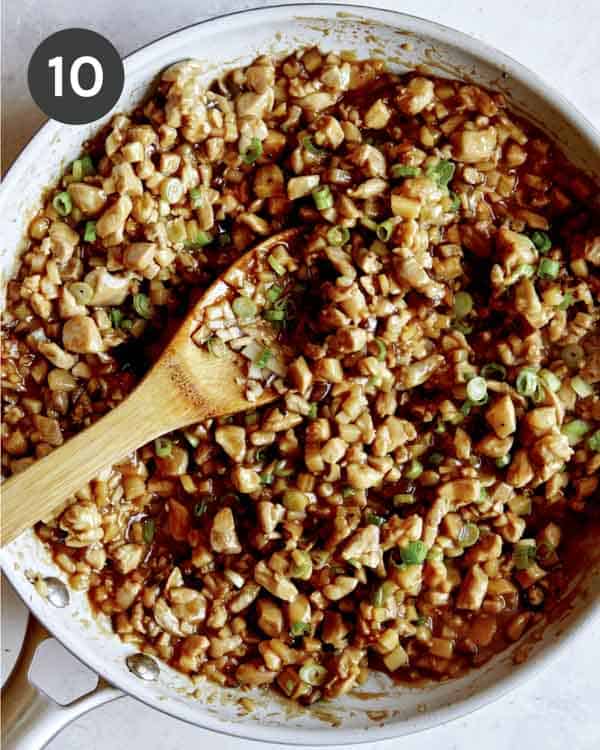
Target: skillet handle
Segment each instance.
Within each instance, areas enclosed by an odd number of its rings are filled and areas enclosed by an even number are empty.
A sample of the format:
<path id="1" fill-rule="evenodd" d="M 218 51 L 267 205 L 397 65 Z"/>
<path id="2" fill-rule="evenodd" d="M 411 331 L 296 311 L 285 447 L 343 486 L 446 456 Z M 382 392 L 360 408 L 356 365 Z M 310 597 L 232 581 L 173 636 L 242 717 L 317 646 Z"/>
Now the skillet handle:
<path id="1" fill-rule="evenodd" d="M 2 726 L 1 737 L 1 750 L 42 750 L 58 732 L 70 723 L 92 709 L 122 696 L 122 692 L 100 679 L 95 689 L 63 707 L 56 703 L 36 688 L 29 680 L 29 672 L 35 654 L 40 644 L 50 636 L 34 617 L 30 617 L 25 642 L 17 664 L 1 693 Z"/>

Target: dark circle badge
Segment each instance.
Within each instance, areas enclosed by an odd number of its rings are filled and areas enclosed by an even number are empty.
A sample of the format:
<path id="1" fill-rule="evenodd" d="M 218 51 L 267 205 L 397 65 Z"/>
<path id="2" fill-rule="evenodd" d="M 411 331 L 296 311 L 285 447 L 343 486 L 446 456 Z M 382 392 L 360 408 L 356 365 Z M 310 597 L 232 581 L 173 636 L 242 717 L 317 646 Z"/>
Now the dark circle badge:
<path id="1" fill-rule="evenodd" d="M 56 32 L 43 41 L 34 52 L 28 67 L 28 85 L 33 98 L 42 111 L 52 119 L 68 124 L 82 124 L 92 122 L 109 112 L 119 99 L 124 85 L 124 68 L 119 54 L 111 42 L 101 35 L 88 29 L 73 28 Z"/>

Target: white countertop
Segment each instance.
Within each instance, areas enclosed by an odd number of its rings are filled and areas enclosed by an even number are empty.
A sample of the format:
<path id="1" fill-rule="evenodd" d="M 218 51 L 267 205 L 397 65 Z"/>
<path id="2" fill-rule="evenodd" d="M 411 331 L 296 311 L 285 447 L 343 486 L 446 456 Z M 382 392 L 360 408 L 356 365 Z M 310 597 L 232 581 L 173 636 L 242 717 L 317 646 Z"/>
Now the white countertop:
<path id="1" fill-rule="evenodd" d="M 371 0 L 374 5 L 424 16 L 480 37 L 530 67 L 567 96 L 590 120 L 600 127 L 600 46 L 597 39 L 600 26 L 600 2 L 596 0 L 506 0 L 494 3 L 481 0 Z M 44 118 L 32 102 L 26 86 L 27 62 L 38 43 L 57 29 L 83 25 L 105 34 L 123 55 L 166 33 L 209 16 L 260 5 L 276 4 L 252 0 L 100 0 L 93 3 L 69 0 L 8 0 L 3 6 L 2 63 L 2 166 L 7 167 Z M 402 750 L 423 750 L 424 746 L 438 750 L 506 750 L 510 748 L 533 750 L 598 750 L 600 746 L 600 682 L 597 675 L 600 662 L 600 640 L 589 627 L 587 633 L 534 680 L 496 703 L 468 717 L 402 741 Z M 101 707 L 70 726 L 48 745 L 48 750 L 184 750 L 202 745 L 203 750 L 258 750 L 258 743 L 221 737 L 173 720 L 128 698 Z M 374 750 L 392 750 L 392 742 L 360 746 Z M 2 618 L 17 617 L 13 608 L 7 607 Z"/>

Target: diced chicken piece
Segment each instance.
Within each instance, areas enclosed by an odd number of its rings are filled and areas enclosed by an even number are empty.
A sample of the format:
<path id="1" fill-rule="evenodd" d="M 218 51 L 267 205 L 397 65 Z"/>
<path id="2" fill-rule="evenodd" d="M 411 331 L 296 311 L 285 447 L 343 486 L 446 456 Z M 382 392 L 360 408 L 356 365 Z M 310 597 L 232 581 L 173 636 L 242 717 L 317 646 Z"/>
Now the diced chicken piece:
<path id="1" fill-rule="evenodd" d="M 475 503 L 480 499 L 481 491 L 481 485 L 478 479 L 459 479 L 446 482 L 438 486 L 437 492 L 438 498 L 442 499 L 446 504 L 448 508 L 458 508 L 468 504 Z"/>
<path id="2" fill-rule="evenodd" d="M 87 274 L 84 281 L 93 288 L 94 292 L 90 305 L 95 306 L 119 306 L 124 302 L 129 292 L 129 278 L 111 274 L 105 267 L 101 267 L 94 270 Z"/>
<path id="3" fill-rule="evenodd" d="M 407 284 L 426 296 L 437 304 L 443 299 L 445 292 L 445 287 L 431 278 L 413 255 L 409 255 L 406 257 L 400 258 L 396 258 L 394 262 L 394 270 L 396 278 L 400 284 Z"/>
<path id="4" fill-rule="evenodd" d="M 523 234 L 519 234 L 503 226 L 496 234 L 496 245 L 502 260 L 506 274 L 512 274 L 520 265 L 529 265 L 534 264 L 537 258 L 537 252 L 530 238 Z"/>
<path id="5" fill-rule="evenodd" d="M 119 199 L 108 208 L 104 212 L 96 224 L 96 231 L 99 237 L 103 239 L 108 238 L 114 235 L 118 236 L 122 235 L 126 219 L 131 212 L 133 205 L 130 197 L 126 195 L 121 195 Z"/>
<path id="6" fill-rule="evenodd" d="M 115 563 L 115 566 L 121 574 L 126 575 L 137 568 L 140 564 L 145 554 L 146 550 L 144 546 L 140 544 L 128 543 L 119 547 L 113 552 L 111 556 Z"/>
<path id="7" fill-rule="evenodd" d="M 489 579 L 479 564 L 475 564 L 470 569 L 462 583 L 456 601 L 456 607 L 459 609 L 465 609 L 475 611 L 480 609 L 483 603 L 487 590 Z"/>
<path id="8" fill-rule="evenodd" d="M 525 415 L 524 422 L 529 432 L 535 437 L 539 437 L 553 431 L 557 426 L 557 415 L 554 407 L 539 407 L 530 411 Z"/>
<path id="9" fill-rule="evenodd" d="M 519 488 L 524 486 L 533 480 L 534 472 L 526 450 L 518 450 L 515 454 L 509 467 L 507 473 L 507 482 L 513 486 Z"/>
<path id="10" fill-rule="evenodd" d="M 249 494 L 258 490 L 261 486 L 261 482 L 259 474 L 255 470 L 246 468 L 237 465 L 233 470 L 232 475 L 232 482 L 238 491 L 245 494 Z"/>
<path id="11" fill-rule="evenodd" d="M 268 198 L 274 196 L 279 196 L 283 194 L 284 182 L 284 176 L 282 171 L 278 165 L 274 164 L 258 167 L 255 176 L 253 186 L 254 192 L 258 198 Z"/>
<path id="12" fill-rule="evenodd" d="M 72 368 L 76 364 L 77 360 L 72 354 L 69 354 L 59 347 L 55 342 L 43 341 L 38 344 L 38 351 L 56 367 L 61 369 L 68 370 Z"/>
<path id="13" fill-rule="evenodd" d="M 79 242 L 79 235 L 67 223 L 56 221 L 51 224 L 49 231 L 50 245 L 53 256 L 61 263 L 65 263 L 72 258 L 75 248 Z"/>
<path id="14" fill-rule="evenodd" d="M 374 177 L 384 178 L 386 174 L 386 160 L 382 151 L 370 144 L 362 144 L 352 152 L 352 160 L 359 166 L 363 168 L 366 174 L 370 177 Z"/>
<path id="15" fill-rule="evenodd" d="M 420 77 L 416 77 L 411 80 L 403 93 L 398 97 L 397 102 L 398 106 L 403 113 L 407 115 L 415 115 L 419 113 L 429 106 L 434 101 L 434 87 L 433 82 L 426 78 Z"/>
<path id="16" fill-rule="evenodd" d="M 344 547 L 341 554 L 342 558 L 346 560 L 356 560 L 367 567 L 374 568 L 378 566 L 381 560 L 381 552 L 379 544 L 380 530 L 375 524 L 370 525 L 358 530 L 350 539 Z"/>
<path id="17" fill-rule="evenodd" d="M 425 358 L 402 368 L 399 380 L 399 385 L 405 390 L 413 388 L 426 382 L 443 363 L 444 359 L 442 355 L 437 354 L 433 354 Z"/>
<path id="18" fill-rule="evenodd" d="M 220 445 L 230 458 L 237 463 L 241 463 L 244 459 L 246 452 L 246 433 L 244 427 L 233 425 L 227 425 L 217 428 L 215 434 L 215 440 Z"/>
<path id="19" fill-rule="evenodd" d="M 348 483 L 353 487 L 359 489 L 367 489 L 377 485 L 381 482 L 382 476 L 380 472 L 365 464 L 350 463 L 346 468 Z"/>
<path id="20" fill-rule="evenodd" d="M 295 200 L 310 194 L 320 183 L 320 179 L 319 175 L 306 175 L 304 176 L 291 178 L 288 182 L 287 189 L 287 195 L 290 200 Z"/>
<path id="21" fill-rule="evenodd" d="M 71 182 L 68 187 L 68 191 L 75 205 L 85 214 L 90 216 L 98 214 L 104 208 L 107 198 L 106 193 L 100 188 L 85 183 Z"/>
<path id="22" fill-rule="evenodd" d="M 90 316 L 76 316 L 67 320 L 63 328 L 63 332 L 62 336 L 63 344 L 68 351 L 79 353 L 97 353 L 103 351 L 103 343 L 101 335 L 95 322 Z"/>
<path id="23" fill-rule="evenodd" d="M 383 99 L 377 99 L 370 107 L 365 114 L 364 121 L 366 127 L 370 129 L 381 129 L 386 127 L 391 117 L 391 111 Z"/>
<path id="24" fill-rule="evenodd" d="M 299 594 L 298 590 L 294 584 L 287 578 L 280 573 L 272 571 L 262 559 L 256 565 L 254 571 L 254 580 L 275 597 L 288 602 L 293 602 Z"/>
<path id="25" fill-rule="evenodd" d="M 155 243 L 147 242 L 139 242 L 128 245 L 125 249 L 123 256 L 123 263 L 128 268 L 137 271 L 142 271 L 147 268 L 153 261 L 157 247 Z"/>
<path id="26" fill-rule="evenodd" d="M 510 395 L 506 394 L 496 399 L 486 411 L 485 416 L 488 423 L 495 432 L 498 437 L 502 439 L 506 438 L 516 431 L 516 415 L 513 402 Z"/>
<path id="27" fill-rule="evenodd" d="M 213 551 L 226 554 L 238 554 L 242 551 L 237 534 L 233 514 L 230 508 L 223 508 L 214 517 L 210 535 L 210 541 Z"/>
<path id="28" fill-rule="evenodd" d="M 493 157 L 497 143 L 497 130 L 492 126 L 481 130 L 468 130 L 464 129 L 452 135 L 451 139 L 453 146 L 453 157 L 461 162 L 472 163 L 487 161 Z"/>
<path id="29" fill-rule="evenodd" d="M 172 445 L 170 455 L 164 457 L 156 456 L 156 462 L 158 471 L 165 476 L 180 476 L 186 473 L 189 459 L 187 449 L 177 445 Z"/>
<path id="30" fill-rule="evenodd" d="M 274 94 L 273 89 L 269 87 L 260 93 L 246 92 L 237 97 L 236 102 L 236 107 L 237 113 L 239 118 L 250 117 L 261 119 L 272 109 L 274 101 Z"/>
<path id="31" fill-rule="evenodd" d="M 306 394 L 312 384 L 313 380 L 312 374 L 303 356 L 299 356 L 288 366 L 287 376 L 294 387 L 298 391 L 302 394 Z"/>

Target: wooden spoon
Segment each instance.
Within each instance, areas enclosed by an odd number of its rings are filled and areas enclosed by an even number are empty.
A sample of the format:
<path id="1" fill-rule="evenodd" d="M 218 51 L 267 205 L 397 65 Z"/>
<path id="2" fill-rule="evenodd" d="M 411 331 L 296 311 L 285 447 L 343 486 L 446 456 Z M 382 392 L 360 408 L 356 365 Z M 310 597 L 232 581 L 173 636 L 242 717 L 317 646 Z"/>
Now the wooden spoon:
<path id="1" fill-rule="evenodd" d="M 244 397 L 244 389 L 235 380 L 242 375 L 233 356 L 215 357 L 194 343 L 191 336 L 198 326 L 201 309 L 217 301 L 226 290 L 222 274 L 193 307 L 156 363 L 134 391 L 116 408 L 32 466 L 7 480 L 1 488 L 0 544 L 4 546 L 23 531 L 43 519 L 52 518 L 61 508 L 66 500 L 106 467 L 112 465 L 134 450 L 165 433 L 214 417 L 231 415 L 275 400 L 278 394 L 266 389 L 256 402 L 250 403 Z M 234 268 L 246 272 L 256 259 L 278 244 L 288 245 L 298 234 L 298 229 L 290 229 L 270 237 L 239 258 L 228 270 Z"/>

